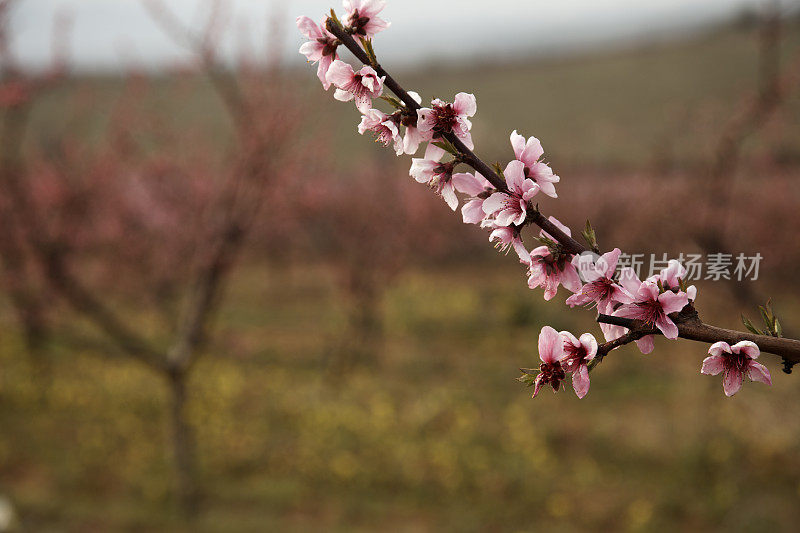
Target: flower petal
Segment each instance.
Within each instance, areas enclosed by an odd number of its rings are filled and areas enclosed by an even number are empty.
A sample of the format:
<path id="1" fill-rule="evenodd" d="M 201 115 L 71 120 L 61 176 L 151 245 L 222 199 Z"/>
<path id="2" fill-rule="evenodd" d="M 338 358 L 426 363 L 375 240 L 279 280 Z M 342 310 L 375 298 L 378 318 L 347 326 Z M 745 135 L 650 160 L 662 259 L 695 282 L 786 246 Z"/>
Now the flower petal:
<path id="1" fill-rule="evenodd" d="M 597 353 L 598 349 L 598 344 L 594 336 L 590 333 L 583 333 L 580 338 L 580 342 L 586 352 L 586 356 L 584 358 L 586 361 L 594 359 Z"/>
<path id="2" fill-rule="evenodd" d="M 724 369 L 724 364 L 725 358 L 720 355 L 711 355 L 703 360 L 701 371 L 702 374 L 710 375 L 714 376 L 720 374 Z"/>
<path id="3" fill-rule="evenodd" d="M 549 326 L 545 326 L 541 330 L 538 341 L 538 346 L 540 359 L 546 363 L 553 363 L 558 361 L 564 357 L 563 344 L 563 340 L 561 336 L 556 330 Z"/>
<path id="4" fill-rule="evenodd" d="M 757 381 L 763 383 L 767 385 L 772 385 L 771 376 L 769 370 L 765 366 L 760 363 L 754 361 L 750 361 L 748 367 L 748 377 L 753 381 Z"/>
<path id="5" fill-rule="evenodd" d="M 470 117 L 474 116 L 477 111 L 477 105 L 475 96 L 473 94 L 460 92 L 456 95 L 454 100 L 453 109 L 458 113 Z"/>
<path id="6" fill-rule="evenodd" d="M 526 140 L 523 136 L 518 134 L 516 130 L 514 130 L 510 137 L 511 144 L 515 154 L 515 158 L 519 159 L 526 145 Z"/>
<path id="7" fill-rule="evenodd" d="M 590 379 L 587 365 L 583 364 L 572 374 L 572 382 L 575 392 L 579 399 L 583 399 L 589 391 L 590 385 Z"/>
<path id="8" fill-rule="evenodd" d="M 646 355 L 650 353 L 654 350 L 654 335 L 648 335 L 639 340 L 635 341 L 638 347 L 642 354 Z"/>
<path id="9" fill-rule="evenodd" d="M 718 356 L 724 353 L 728 354 L 732 353 L 730 345 L 726 342 L 720 341 L 711 345 L 709 349 L 708 353 L 714 356 Z"/>
<path id="10" fill-rule="evenodd" d="M 758 346 L 754 343 L 750 341 L 741 341 L 731 346 L 731 351 L 734 353 L 740 353 L 745 355 L 751 359 L 757 359 L 760 354 L 760 350 Z"/>
<path id="11" fill-rule="evenodd" d="M 678 294 L 668 291 L 658 296 L 658 300 L 662 307 L 665 314 L 669 314 L 679 312 L 688 304 L 688 297 L 686 293 L 680 292 Z"/>
<path id="12" fill-rule="evenodd" d="M 723 388 L 726 396 L 730 397 L 740 390 L 743 381 L 743 377 L 742 373 L 734 369 L 725 371 L 723 379 Z"/>
<path id="13" fill-rule="evenodd" d="M 672 320 L 668 317 L 664 315 L 656 319 L 656 325 L 658 329 L 662 332 L 665 338 L 672 340 L 674 340 L 678 338 L 679 331 L 678 328 Z"/>

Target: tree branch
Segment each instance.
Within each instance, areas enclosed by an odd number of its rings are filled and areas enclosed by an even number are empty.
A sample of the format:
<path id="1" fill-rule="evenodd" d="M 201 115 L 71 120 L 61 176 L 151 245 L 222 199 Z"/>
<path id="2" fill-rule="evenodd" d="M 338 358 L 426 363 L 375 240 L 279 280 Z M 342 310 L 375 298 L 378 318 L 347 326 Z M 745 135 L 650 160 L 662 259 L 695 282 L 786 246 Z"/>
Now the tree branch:
<path id="1" fill-rule="evenodd" d="M 757 335 L 720 328 L 702 323 L 696 315 L 694 309 L 690 307 L 689 314 L 676 319 L 680 337 L 690 340 L 713 343 L 719 341 L 733 343 L 743 340 L 749 340 L 756 343 L 762 351 L 781 356 L 789 368 L 792 364 L 800 362 L 800 341 L 791 339 L 779 338 Z M 371 61 L 368 55 L 338 22 L 329 17 L 326 22 L 326 28 L 361 62 L 372 67 L 380 77 L 385 77 L 384 83 L 409 109 L 417 111 L 421 107 L 398 82 L 375 61 Z M 658 329 L 651 328 L 632 320 L 600 314 L 597 321 L 626 327 L 631 331 L 619 339 L 604 344 L 599 348 L 600 358 L 615 348 L 640 339 L 645 336 L 660 333 Z M 461 160 L 483 175 L 498 191 L 509 192 L 503 179 L 488 165 L 479 158 L 453 134 L 443 135 L 461 153 Z M 528 219 L 553 237 L 570 254 L 578 254 L 588 251 L 587 247 L 566 234 L 554 225 L 539 210 L 529 210 Z"/>
<path id="2" fill-rule="evenodd" d="M 673 320 L 677 325 L 680 338 L 707 343 L 722 341 L 732 344 L 742 341 L 750 341 L 756 343 L 762 351 L 778 355 L 791 364 L 800 363 L 800 341 L 792 339 L 760 335 L 721 328 L 704 323 L 694 314 L 679 314 L 674 316 Z M 639 332 L 641 336 L 661 334 L 660 330 L 632 319 L 600 314 L 597 318 L 598 322 L 627 328 L 633 332 Z"/>
<path id="3" fill-rule="evenodd" d="M 418 104 L 400 84 L 377 63 L 372 63 L 366 53 L 346 31 L 333 20 L 329 18 L 326 25 L 328 30 L 339 39 L 346 48 L 361 62 L 372 67 L 381 77 L 385 77 L 384 83 L 409 109 L 418 110 L 423 106 Z M 484 176 L 495 188 L 502 192 L 509 193 L 505 181 L 487 164 L 482 160 L 459 139 L 452 133 L 442 135 L 460 152 L 462 161 Z M 539 210 L 529 211 L 532 216 L 531 222 L 537 225 L 549 234 L 565 248 L 570 254 L 581 254 L 589 249 L 565 233 L 559 228 L 553 224 Z"/>

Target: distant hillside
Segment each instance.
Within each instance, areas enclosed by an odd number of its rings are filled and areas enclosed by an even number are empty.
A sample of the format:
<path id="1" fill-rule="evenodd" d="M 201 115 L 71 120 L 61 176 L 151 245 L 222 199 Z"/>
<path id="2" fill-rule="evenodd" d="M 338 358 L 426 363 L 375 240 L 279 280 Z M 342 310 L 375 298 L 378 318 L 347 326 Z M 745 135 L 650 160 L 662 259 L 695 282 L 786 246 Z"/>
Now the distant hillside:
<path id="1" fill-rule="evenodd" d="M 740 24 L 687 40 L 548 60 L 482 62 L 474 67 L 427 66 L 421 70 L 395 72 L 396 76 L 406 88 L 418 90 L 425 97 L 451 98 L 456 91 L 475 92 L 480 108 L 473 127 L 479 153 L 491 158 L 507 158 L 508 136 L 513 129 L 541 138 L 551 161 L 561 167 L 582 166 L 641 167 L 659 158 L 692 165 L 707 159 L 713 143 L 745 97 L 753 93 L 757 85 L 758 34 L 752 25 Z M 298 83 L 299 94 L 307 94 L 307 106 L 317 133 L 329 137 L 339 152 L 348 154 L 346 164 L 361 156 L 378 155 L 370 140 L 353 134 L 360 117 L 352 106 L 329 101 L 330 96 L 319 90 L 313 66 L 304 67 L 300 55 L 298 70 L 290 74 L 286 83 Z M 163 119 L 174 116 L 187 127 L 212 127 L 224 139 L 227 126 L 218 102 L 206 83 L 176 97 L 177 86 L 185 86 L 187 80 L 159 79 L 148 97 L 148 106 Z M 67 90 L 58 92 L 36 115 L 34 134 L 47 137 L 60 128 L 72 127 L 81 117 L 65 118 L 63 104 L 78 94 L 92 103 L 91 108 L 101 118 L 79 128 L 79 133 L 90 137 L 101 132 L 102 117 L 107 116 L 123 85 L 118 79 L 76 79 Z M 752 150 L 777 154 L 796 160 L 800 151 L 800 90 L 795 92 L 777 122 L 751 143 Z M 782 52 L 785 62 L 800 60 L 800 23 L 785 26 Z"/>

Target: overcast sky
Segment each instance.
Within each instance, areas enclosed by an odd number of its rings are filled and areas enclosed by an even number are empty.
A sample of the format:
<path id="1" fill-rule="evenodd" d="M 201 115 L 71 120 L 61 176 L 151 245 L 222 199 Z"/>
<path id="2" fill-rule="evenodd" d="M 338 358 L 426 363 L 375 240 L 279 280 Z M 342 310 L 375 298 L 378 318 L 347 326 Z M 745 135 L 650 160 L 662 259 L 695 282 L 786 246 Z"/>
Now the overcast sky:
<path id="1" fill-rule="evenodd" d="M 389 0 L 384 15 L 394 26 L 379 36 L 376 46 L 382 58 L 396 62 L 433 61 L 444 58 L 463 58 L 475 55 L 494 56 L 505 53 L 525 54 L 549 52 L 662 35 L 681 29 L 691 29 L 708 22 L 728 17 L 745 8 L 760 8 L 767 0 Z M 187 54 L 166 37 L 142 6 L 140 0 L 19 0 L 12 21 L 13 47 L 20 63 L 38 68 L 49 62 L 53 21 L 58 12 L 69 13 L 74 22 L 71 37 L 71 63 L 81 69 L 119 68 L 132 64 L 154 68 L 174 63 Z M 294 26 L 294 18 L 303 14 L 319 20 L 331 6 L 341 13 L 341 4 L 333 0 L 228 0 L 225 47 L 229 54 L 247 40 L 255 50 L 264 51 L 270 18 L 281 21 L 283 57 L 295 61 L 301 39 Z M 209 2 L 205 0 L 161 0 L 184 21 L 200 28 Z M 800 0 L 782 0 L 783 7 L 796 7 Z"/>

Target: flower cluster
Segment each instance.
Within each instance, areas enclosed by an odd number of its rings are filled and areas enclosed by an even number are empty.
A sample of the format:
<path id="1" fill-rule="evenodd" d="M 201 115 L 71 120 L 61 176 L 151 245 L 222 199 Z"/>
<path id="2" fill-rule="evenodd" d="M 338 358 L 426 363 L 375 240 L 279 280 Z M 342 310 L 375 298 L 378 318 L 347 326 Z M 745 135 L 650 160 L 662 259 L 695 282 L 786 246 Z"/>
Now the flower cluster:
<path id="1" fill-rule="evenodd" d="M 318 63 L 318 75 L 325 89 L 335 86 L 334 99 L 353 102 L 362 116 L 358 133 L 371 132 L 380 144 L 393 148 L 397 155 L 415 155 L 423 143 L 428 143 L 422 158 L 413 158 L 409 174 L 418 182 L 428 185 L 455 212 L 463 195 L 462 218 L 465 223 L 477 225 L 489 232 L 489 238 L 503 253 L 513 249 L 526 269 L 530 289 L 543 288 L 545 301 L 556 297 L 560 285 L 573 294 L 566 299 L 567 305 L 595 308 L 599 314 L 637 321 L 637 331 L 654 333 L 632 338 L 645 355 L 653 350 L 656 330 L 670 340 L 678 338 L 680 313 L 692 314 L 697 288 L 685 285 L 686 269 L 674 259 L 659 273 L 641 281 L 632 268 L 616 269 L 621 253 L 618 248 L 602 255 L 588 253 L 576 255 L 574 247 L 564 245 L 572 236 L 570 229 L 551 216 L 547 225 L 533 203 L 539 193 L 557 199 L 556 185 L 560 179 L 545 160 L 542 144 L 536 137 L 525 137 L 514 130 L 509 137 L 514 158 L 485 177 L 478 170 L 474 148 L 471 118 L 477 114 L 476 96 L 462 91 L 450 103 L 436 98 L 425 108 L 419 95 L 394 88 L 398 98 L 383 95 L 387 76 L 378 65 L 372 45 L 374 35 L 390 26 L 378 16 L 386 4 L 379 0 L 344 0 L 345 15 L 340 22 L 334 14 L 319 26 L 306 16 L 297 18 L 298 29 L 310 40 L 299 48 L 309 61 Z M 589 391 L 589 363 L 617 346 L 614 342 L 628 332 L 624 327 L 600 324 L 609 347 L 601 347 L 589 332 L 577 338 L 568 332 L 558 332 L 547 325 L 539 335 L 539 354 L 542 362 L 537 372 L 527 372 L 523 380 L 534 386 L 534 397 L 545 384 L 557 391 L 569 372 L 575 392 L 582 399 Z M 770 384 L 769 371 L 753 360 L 759 355 L 756 344 L 741 342 L 732 346 L 720 342 L 713 346 L 701 372 L 714 375 L 724 371 L 725 394 L 731 395 L 741 386 L 743 376 Z M 536 238 L 539 244 L 530 251 L 523 240 L 522 230 L 537 219 L 538 225 L 546 225 L 553 236 L 542 230 Z M 343 43 L 369 64 L 357 70 L 339 59 L 336 51 Z M 375 108 L 376 98 L 393 108 L 386 112 Z M 457 172 L 461 165 L 471 166 L 474 172 Z"/>
<path id="2" fill-rule="evenodd" d="M 572 374 L 572 383 L 574 391 L 579 398 L 583 398 L 588 392 L 590 384 L 588 364 L 594 359 L 598 352 L 598 344 L 593 335 L 589 333 L 582 334 L 579 339 L 567 331 L 558 332 L 550 326 L 545 326 L 540 333 L 538 341 L 539 356 L 542 362 L 532 382 L 534 388 L 533 397 L 536 397 L 544 385 L 550 385 L 554 391 L 558 391 L 568 372 Z M 535 373 L 523 370 L 528 376 Z"/>

